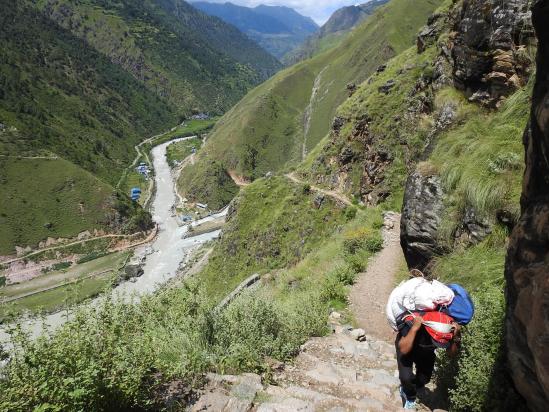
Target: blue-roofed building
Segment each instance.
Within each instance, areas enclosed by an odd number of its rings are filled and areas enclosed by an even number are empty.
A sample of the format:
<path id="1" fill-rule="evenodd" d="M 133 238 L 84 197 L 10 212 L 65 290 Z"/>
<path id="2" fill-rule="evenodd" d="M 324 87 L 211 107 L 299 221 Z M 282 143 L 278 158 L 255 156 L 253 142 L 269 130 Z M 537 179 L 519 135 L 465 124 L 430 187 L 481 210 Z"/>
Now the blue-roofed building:
<path id="1" fill-rule="evenodd" d="M 140 199 L 141 195 L 142 192 L 140 188 L 136 187 L 135 187 L 131 189 L 130 196 L 133 201 L 136 201 Z"/>

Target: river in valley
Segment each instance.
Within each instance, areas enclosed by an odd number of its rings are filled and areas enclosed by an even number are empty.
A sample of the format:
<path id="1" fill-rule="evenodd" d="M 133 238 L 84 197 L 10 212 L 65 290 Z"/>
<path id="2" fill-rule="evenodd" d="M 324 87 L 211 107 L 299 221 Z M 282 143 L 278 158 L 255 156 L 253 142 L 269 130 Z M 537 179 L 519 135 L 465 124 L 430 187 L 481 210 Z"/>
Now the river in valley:
<path id="1" fill-rule="evenodd" d="M 144 272 L 142 276 L 123 283 L 114 288 L 112 292 L 115 297 L 127 300 L 138 297 L 145 293 L 152 293 L 168 281 L 177 276 L 181 263 L 186 261 L 193 251 L 205 243 L 218 237 L 220 230 L 193 237 L 186 237 L 188 226 L 180 226 L 175 211 L 176 197 L 174 176 L 166 158 L 166 150 L 171 143 L 192 138 L 188 137 L 174 140 L 154 147 L 152 151 L 156 191 L 152 206 L 153 219 L 158 226 L 158 234 L 151 244 L 141 246 L 135 252 L 135 256 L 144 259 L 143 268 Z M 64 310 L 45 316 L 45 322 L 51 330 L 65 323 L 71 315 Z M 27 318 L 22 321 L 24 329 L 29 331 L 34 337 L 43 333 L 43 324 L 41 319 Z M 198 224 L 226 215 L 226 210 L 196 222 Z M 9 335 L 4 328 L 0 328 L 0 343 L 9 341 Z M 98 297 L 87 304 L 97 305 L 102 297 Z"/>

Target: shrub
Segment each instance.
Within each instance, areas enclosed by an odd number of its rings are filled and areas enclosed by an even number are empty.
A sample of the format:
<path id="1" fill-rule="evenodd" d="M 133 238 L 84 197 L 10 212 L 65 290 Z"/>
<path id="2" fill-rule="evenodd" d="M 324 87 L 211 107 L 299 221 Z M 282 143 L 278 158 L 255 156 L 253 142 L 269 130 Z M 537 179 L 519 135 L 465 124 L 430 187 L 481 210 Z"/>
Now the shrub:
<path id="1" fill-rule="evenodd" d="M 356 217 L 357 212 L 357 208 L 354 206 L 350 206 L 345 209 L 344 214 L 346 221 L 348 222 L 352 220 Z"/>
<path id="2" fill-rule="evenodd" d="M 506 371 L 506 363 L 504 357 L 504 323 L 505 301 L 503 292 L 500 287 L 491 286 L 481 290 L 474 295 L 476 310 L 475 318 L 463 331 L 462 347 L 459 357 L 455 359 L 449 359 L 445 354 L 441 357 L 437 370 L 437 378 L 439 389 L 448 388 L 451 410 L 474 412 L 478 411 L 509 410 L 514 409 L 514 393 Z"/>
<path id="3" fill-rule="evenodd" d="M 93 251 L 77 260 L 77 264 L 80 264 L 92 261 L 99 258 L 106 256 L 109 252 L 101 251 Z"/>
<path id="4" fill-rule="evenodd" d="M 348 291 L 344 284 L 339 281 L 335 276 L 327 276 L 324 281 L 321 290 L 321 297 L 324 302 L 329 303 L 346 303 L 347 299 Z"/>
<path id="5" fill-rule="evenodd" d="M 63 261 L 65 262 L 60 262 L 52 265 L 52 270 L 54 270 L 54 271 L 66 269 L 72 266 L 72 262 L 68 261 Z"/>
<path id="6" fill-rule="evenodd" d="M 14 341 L 18 349 L 4 370 L 4 375 L 0 381 L 0 390 L 3 395 L 0 404 L 0 410 L 32 410 L 36 407 L 48 405 L 50 410 L 106 410 L 112 408 L 127 409 L 137 404 L 147 404 L 146 393 L 143 389 L 143 379 L 151 368 L 153 352 L 147 342 L 147 335 L 136 336 L 136 332 L 141 327 L 140 316 L 133 307 L 126 305 L 113 305 L 109 301 L 96 311 L 84 310 L 77 313 L 75 320 L 66 324 L 50 339 L 44 337 L 32 342 L 21 330 L 14 334 Z"/>
<path id="7" fill-rule="evenodd" d="M 374 230 L 366 228 L 353 231 L 346 234 L 343 244 L 344 250 L 346 253 L 355 254 L 361 249 L 374 253 L 375 253 L 381 250 L 383 246 L 383 240 L 381 234 L 378 230 Z"/>
<path id="8" fill-rule="evenodd" d="M 345 254 L 344 257 L 346 264 L 356 273 L 362 272 L 366 269 L 368 261 L 372 253 L 364 249 L 360 249 L 360 250 L 353 254 Z"/>
<path id="9" fill-rule="evenodd" d="M 266 367 L 265 361 L 266 357 L 270 357 L 284 360 L 295 354 L 301 344 L 312 334 L 319 331 L 319 320 L 318 299 L 313 299 L 296 306 L 285 305 L 263 296 L 246 296 L 239 299 L 223 312 L 215 321 L 215 351 L 218 355 L 218 368 L 223 372 L 232 372 L 244 370 L 264 371 Z M 308 310 L 303 310 L 305 305 Z"/>
<path id="10" fill-rule="evenodd" d="M 351 266 L 347 265 L 336 267 L 329 276 L 333 276 L 339 282 L 345 285 L 351 285 L 355 283 L 357 271 Z"/>
<path id="11" fill-rule="evenodd" d="M 0 287 L 2 287 L 6 285 L 6 277 L 4 276 L 0 276 Z"/>
<path id="12" fill-rule="evenodd" d="M 214 311 L 214 302 L 207 299 L 197 283 L 186 283 L 182 288 L 160 291 L 157 296 L 145 297 L 138 304 L 126 304 L 106 299 L 97 307 L 80 309 L 73 318 L 50 336 L 32 340 L 19 328 L 12 336 L 16 350 L 0 376 L 0 410 L 20 411 L 37 410 L 65 411 L 80 410 L 159 410 L 161 405 L 154 405 L 154 389 L 176 378 L 193 386 L 200 385 L 203 374 L 208 371 L 235 372 L 268 370 L 266 356 L 284 360 L 297 353 L 301 344 L 310 336 L 324 334 L 326 306 L 319 295 L 300 292 L 282 302 L 260 291 L 256 297 L 242 296 L 221 313 Z"/>

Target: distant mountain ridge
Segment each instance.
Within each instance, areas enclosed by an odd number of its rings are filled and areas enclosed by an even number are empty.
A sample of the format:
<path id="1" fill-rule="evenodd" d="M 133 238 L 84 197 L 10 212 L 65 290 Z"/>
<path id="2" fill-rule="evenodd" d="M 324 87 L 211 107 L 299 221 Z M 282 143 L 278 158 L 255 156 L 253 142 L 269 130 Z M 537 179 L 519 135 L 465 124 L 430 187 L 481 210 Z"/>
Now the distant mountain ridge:
<path id="1" fill-rule="evenodd" d="M 236 27 L 274 56 L 280 58 L 290 51 L 294 49 L 309 36 L 317 31 L 319 27 L 311 18 L 303 16 L 289 7 L 260 5 L 253 8 L 236 5 L 230 2 L 222 3 L 213 3 L 202 1 L 197 1 L 190 4 L 205 13 L 215 16 Z"/>
<path id="2" fill-rule="evenodd" d="M 378 8 L 386 4 L 390 0 L 372 0 L 366 3 L 343 7 L 335 11 L 324 25 L 320 28 L 318 32 L 313 34 L 300 46 L 283 57 L 282 60 L 288 66 L 311 57 L 336 45 L 343 39 L 345 35 L 368 17 Z"/>
<path id="3" fill-rule="evenodd" d="M 319 32 L 320 36 L 324 36 L 330 34 L 349 30 L 353 28 L 362 21 L 369 16 L 380 6 L 385 4 L 390 0 L 372 0 L 366 3 L 342 7 L 334 12 L 326 23 L 321 27 Z"/>

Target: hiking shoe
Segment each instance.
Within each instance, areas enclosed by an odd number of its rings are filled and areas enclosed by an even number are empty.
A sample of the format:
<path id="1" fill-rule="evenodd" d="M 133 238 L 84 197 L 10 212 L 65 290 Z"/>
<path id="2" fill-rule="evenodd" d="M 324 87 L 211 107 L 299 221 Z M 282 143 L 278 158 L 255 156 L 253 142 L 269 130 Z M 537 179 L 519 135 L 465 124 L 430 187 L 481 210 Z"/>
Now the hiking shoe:
<path id="1" fill-rule="evenodd" d="M 408 398 L 403 389 L 402 386 L 399 388 L 401 399 L 402 397 L 403 404 L 403 408 L 407 410 L 416 410 L 417 406 L 416 400 L 412 398 Z"/>

